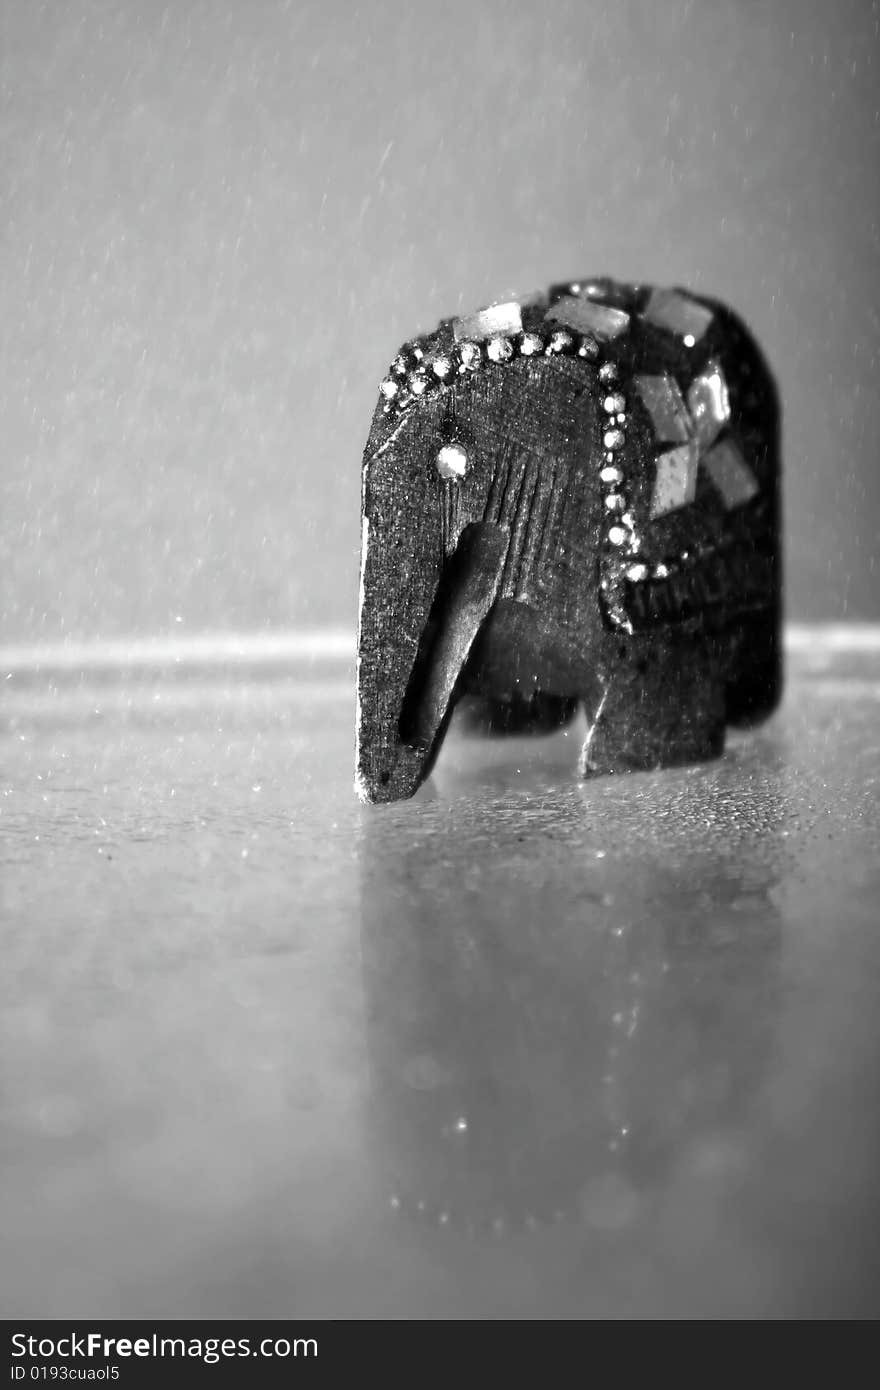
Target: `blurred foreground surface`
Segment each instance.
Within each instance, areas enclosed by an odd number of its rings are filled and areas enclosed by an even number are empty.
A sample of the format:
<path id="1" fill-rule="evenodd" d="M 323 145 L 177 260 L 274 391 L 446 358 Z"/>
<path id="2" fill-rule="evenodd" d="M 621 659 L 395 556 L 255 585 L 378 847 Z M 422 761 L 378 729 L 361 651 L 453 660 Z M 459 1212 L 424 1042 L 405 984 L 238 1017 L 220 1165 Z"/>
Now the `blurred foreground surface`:
<path id="1" fill-rule="evenodd" d="M 872 652 L 833 654 L 819 643 L 794 655 L 784 709 L 757 735 L 736 737 L 716 765 L 580 784 L 574 778 L 580 731 L 531 742 L 450 738 L 433 781 L 413 803 L 362 809 L 351 794 L 353 702 L 351 674 L 340 667 L 270 678 L 94 680 L 89 684 L 6 681 L 2 749 L 2 865 L 0 1305 L 5 1316 L 520 1317 L 873 1314 L 880 1312 L 877 1185 L 880 1076 L 878 808 L 880 659 Z"/>

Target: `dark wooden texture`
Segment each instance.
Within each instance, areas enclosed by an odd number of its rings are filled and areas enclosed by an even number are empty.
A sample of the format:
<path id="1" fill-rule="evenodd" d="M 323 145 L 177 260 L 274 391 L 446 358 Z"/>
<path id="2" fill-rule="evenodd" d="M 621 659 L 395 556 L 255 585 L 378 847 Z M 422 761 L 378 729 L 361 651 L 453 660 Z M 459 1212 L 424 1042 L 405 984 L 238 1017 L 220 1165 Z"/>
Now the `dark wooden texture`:
<path id="1" fill-rule="evenodd" d="M 435 760 L 455 701 L 465 695 L 483 703 L 473 717 L 487 729 L 555 728 L 583 701 L 589 726 L 581 765 L 582 775 L 668 765 L 714 756 L 723 748 L 725 722 L 745 723 L 765 716 L 779 698 L 778 407 L 771 375 L 743 325 L 722 305 L 710 304 L 715 316 L 704 341 L 694 350 L 645 325 L 590 357 L 547 353 L 482 365 L 394 411 L 380 401 L 365 454 L 363 476 L 364 549 L 360 624 L 357 788 L 367 801 L 389 801 L 412 795 Z M 724 513 L 716 491 L 701 476 L 694 504 L 653 521 L 650 508 L 657 452 L 651 418 L 631 385 L 636 373 L 672 372 L 685 391 L 698 372 L 713 361 L 721 364 L 730 394 L 732 430 L 757 479 L 759 493 L 748 505 Z M 640 558 L 655 567 L 675 555 L 668 577 L 634 585 L 608 542 L 607 484 L 600 482 L 608 420 L 601 403 L 610 389 L 626 391 L 626 442 L 619 457 L 629 491 L 629 508 L 644 539 Z M 442 478 L 435 465 L 439 448 L 452 439 L 466 451 L 469 467 L 463 478 Z M 604 594 L 610 577 L 628 606 L 628 626 L 613 621 Z M 618 374 L 619 388 L 607 385 L 608 363 Z M 631 300 L 647 292 L 621 287 Z"/>

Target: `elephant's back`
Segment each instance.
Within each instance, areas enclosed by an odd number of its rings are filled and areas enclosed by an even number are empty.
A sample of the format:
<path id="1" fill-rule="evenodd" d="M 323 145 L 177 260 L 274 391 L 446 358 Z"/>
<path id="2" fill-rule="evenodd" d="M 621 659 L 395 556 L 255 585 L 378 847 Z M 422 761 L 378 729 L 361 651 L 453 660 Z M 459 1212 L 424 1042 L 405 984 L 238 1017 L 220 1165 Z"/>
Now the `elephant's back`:
<path id="1" fill-rule="evenodd" d="M 629 631 L 644 631 L 687 623 L 723 627 L 748 614 L 778 610 L 780 582 L 778 550 L 779 464 L 779 406 L 772 374 L 752 335 L 726 305 L 679 291 L 632 288 L 629 333 L 609 346 L 619 376 L 615 392 L 624 439 L 613 462 L 621 477 L 612 486 L 622 500 L 628 525 L 625 536 L 615 525 L 616 495 L 605 498 L 610 514 L 603 552 L 603 590 L 611 622 Z"/>

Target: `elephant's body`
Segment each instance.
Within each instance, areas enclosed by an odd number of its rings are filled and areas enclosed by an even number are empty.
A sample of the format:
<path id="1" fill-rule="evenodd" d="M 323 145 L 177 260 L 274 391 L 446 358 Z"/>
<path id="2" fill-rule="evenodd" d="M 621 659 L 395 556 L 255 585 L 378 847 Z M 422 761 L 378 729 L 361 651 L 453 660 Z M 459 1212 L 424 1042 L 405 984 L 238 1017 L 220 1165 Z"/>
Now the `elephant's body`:
<path id="1" fill-rule="evenodd" d="M 576 699 L 585 702 L 590 728 L 582 766 L 585 773 L 665 764 L 715 754 L 723 747 L 724 725 L 769 713 L 779 695 L 778 408 L 772 378 L 752 339 L 728 309 L 690 296 L 597 282 L 588 286 L 559 286 L 547 295 L 441 325 L 436 334 L 405 347 L 385 384 L 365 454 L 363 587 L 359 644 L 358 787 L 369 800 L 388 800 L 413 793 L 435 756 L 454 700 L 468 692 L 487 701 L 497 723 L 510 709 L 570 712 Z"/>

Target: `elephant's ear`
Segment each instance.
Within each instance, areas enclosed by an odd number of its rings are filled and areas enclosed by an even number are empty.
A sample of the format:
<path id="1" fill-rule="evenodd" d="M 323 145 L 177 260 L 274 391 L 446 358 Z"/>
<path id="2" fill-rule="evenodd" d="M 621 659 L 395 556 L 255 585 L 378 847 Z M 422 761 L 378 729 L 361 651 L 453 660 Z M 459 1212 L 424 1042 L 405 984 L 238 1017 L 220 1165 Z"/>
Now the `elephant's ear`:
<path id="1" fill-rule="evenodd" d="M 626 381 L 626 449 L 619 465 L 623 475 L 618 486 L 625 525 L 610 514 L 603 553 L 603 593 L 611 622 L 633 633 L 694 622 L 724 627 L 749 615 L 776 612 L 779 606 L 778 523 L 778 402 L 773 380 L 757 348 L 741 323 L 723 305 L 697 300 L 679 291 L 654 291 L 635 323 L 631 343 L 631 373 Z"/>

